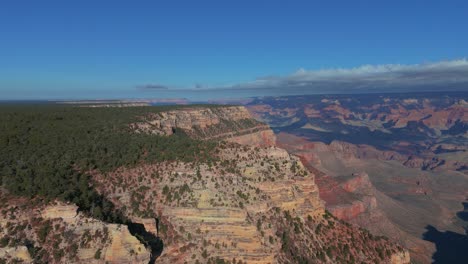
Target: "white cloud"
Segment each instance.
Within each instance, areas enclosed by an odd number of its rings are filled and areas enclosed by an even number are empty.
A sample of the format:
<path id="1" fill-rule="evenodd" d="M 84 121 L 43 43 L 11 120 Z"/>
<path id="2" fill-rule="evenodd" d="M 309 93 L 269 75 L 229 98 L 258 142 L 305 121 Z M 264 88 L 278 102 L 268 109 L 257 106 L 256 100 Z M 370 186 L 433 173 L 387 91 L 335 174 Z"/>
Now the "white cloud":
<path id="1" fill-rule="evenodd" d="M 191 93 L 204 94 L 208 97 L 218 94 L 225 96 L 241 96 L 246 97 L 253 96 L 288 95 L 340 93 L 399 92 L 444 91 L 468 91 L 468 60 L 463 58 L 458 60 L 444 61 L 409 65 L 397 64 L 367 65 L 351 68 L 342 68 L 311 70 L 300 68 L 292 74 L 284 76 L 269 76 L 259 77 L 249 82 L 219 86 L 213 86 L 196 84 L 189 88 L 171 87 L 159 84 L 151 84 L 138 87 L 139 89 L 157 91 L 165 90 L 176 93 L 187 92 L 187 96 Z"/>
<path id="2" fill-rule="evenodd" d="M 306 70 L 302 68 L 291 74 L 286 76 L 271 76 L 259 78 L 254 81 L 231 86 L 232 89 L 297 89 L 307 92 L 322 92 L 326 91 L 333 92 L 344 92 L 377 91 L 390 89 L 399 90 L 412 90 L 417 91 L 422 90 L 449 89 L 468 90 L 468 59 L 455 60 L 430 63 L 407 65 L 397 64 L 375 65 L 365 65 L 353 68 L 344 68 L 313 70 Z"/>

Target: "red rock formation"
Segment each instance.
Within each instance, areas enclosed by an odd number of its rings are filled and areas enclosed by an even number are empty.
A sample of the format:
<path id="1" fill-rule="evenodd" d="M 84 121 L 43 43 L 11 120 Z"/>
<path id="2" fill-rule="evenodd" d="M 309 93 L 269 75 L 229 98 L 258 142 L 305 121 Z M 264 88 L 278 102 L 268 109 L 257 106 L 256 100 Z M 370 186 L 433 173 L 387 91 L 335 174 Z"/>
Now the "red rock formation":
<path id="1" fill-rule="evenodd" d="M 274 133 L 269 129 L 244 135 L 236 136 L 234 136 L 230 138 L 226 138 L 227 141 L 237 143 L 243 145 L 249 145 L 266 147 L 267 146 L 275 146 L 276 144 L 276 137 Z"/>
<path id="2" fill-rule="evenodd" d="M 338 218 L 368 229 L 377 234 L 383 234 L 402 243 L 411 250 L 413 258 L 422 263 L 430 263 L 430 256 L 435 250 L 434 245 L 402 230 L 403 229 L 386 215 L 394 210 L 407 210 L 402 205 L 375 189 L 367 174 L 361 173 L 338 177 L 332 177 L 320 171 L 315 167 L 321 167 L 323 162 L 318 154 L 333 157 L 352 164 L 359 164 L 363 159 L 388 160 L 402 162 L 406 162 L 406 157 L 391 151 L 379 151 L 372 147 L 363 145 L 356 145 L 335 141 L 328 145 L 322 143 L 310 142 L 290 134 L 281 133 L 277 136 L 279 144 L 293 153 L 300 156 L 307 168 L 316 175 L 316 182 L 319 187 L 320 198 L 325 201 L 327 209 Z M 396 190 L 404 195 L 414 195 L 425 196 L 432 193 L 432 188 L 429 182 L 424 177 L 413 178 L 395 176 L 387 181 L 398 181 L 400 187 Z M 424 165 L 424 161 L 420 160 L 420 164 L 414 163 L 413 166 L 420 167 Z M 384 202 L 384 207 L 379 203 Z M 391 194 L 398 195 L 398 193 Z"/>

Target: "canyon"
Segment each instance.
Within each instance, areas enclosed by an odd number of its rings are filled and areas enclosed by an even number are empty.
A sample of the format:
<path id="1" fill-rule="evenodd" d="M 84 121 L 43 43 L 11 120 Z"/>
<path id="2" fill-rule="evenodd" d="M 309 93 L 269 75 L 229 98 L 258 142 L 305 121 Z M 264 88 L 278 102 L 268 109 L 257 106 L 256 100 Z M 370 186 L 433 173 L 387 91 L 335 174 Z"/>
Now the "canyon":
<path id="1" fill-rule="evenodd" d="M 397 241 L 410 250 L 412 259 L 415 263 L 449 263 L 451 258 L 446 259 L 439 257 L 449 255 L 437 249 L 451 247 L 434 240 L 425 239 L 436 230 L 444 230 L 448 233 L 464 234 L 468 224 L 455 215 L 462 209 L 462 202 L 468 198 L 467 141 L 467 124 L 468 108 L 466 104 L 466 94 L 458 93 L 441 96 L 431 93 L 406 95 L 337 95 L 277 97 L 257 99 L 246 105 L 254 117 L 271 125 L 277 136 L 278 146 L 301 158 L 305 166 L 316 175 L 315 179 L 326 208 L 338 218 L 368 229 L 373 233 L 387 236 Z"/>
<path id="2" fill-rule="evenodd" d="M 145 135 L 163 140 L 175 140 L 179 137 L 189 137 L 199 144 L 217 144 L 203 159 L 139 159 L 133 165 L 119 166 L 108 171 L 91 167 L 84 172 L 90 177 L 88 183 L 104 201 L 103 212 L 110 208 L 121 220 L 104 221 L 92 218 L 89 214 L 101 216 L 101 209 L 91 208 L 89 212 L 83 212 L 73 203 L 36 197 L 32 200 L 11 193 L 5 189 L 1 189 L 2 208 L 0 237 L 2 241 L 0 258 L 6 261 L 21 260 L 25 262 L 40 260 L 52 263 L 74 262 L 91 263 L 245 263 L 338 263 L 347 262 L 370 263 L 410 263 L 409 252 L 393 240 L 348 223 L 327 210 L 317 183 L 318 173 L 308 166 L 300 155 L 292 155 L 276 144 L 277 137 L 268 126 L 254 119 L 244 107 L 220 107 L 191 106 L 155 112 L 139 111 L 136 120 L 127 124 L 126 131 L 138 137 Z M 343 190 L 353 192 L 361 188 L 359 182 L 349 181 L 341 185 Z M 143 149 L 143 157 L 151 155 L 151 149 Z M 361 175 L 362 181 L 366 181 L 366 176 Z"/>

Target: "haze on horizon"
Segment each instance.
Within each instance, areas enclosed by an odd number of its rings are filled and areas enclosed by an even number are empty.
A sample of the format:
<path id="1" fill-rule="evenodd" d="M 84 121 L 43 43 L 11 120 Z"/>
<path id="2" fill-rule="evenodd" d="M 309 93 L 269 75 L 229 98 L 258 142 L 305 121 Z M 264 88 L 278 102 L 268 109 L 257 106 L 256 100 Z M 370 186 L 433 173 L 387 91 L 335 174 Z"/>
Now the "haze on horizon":
<path id="1" fill-rule="evenodd" d="M 132 98 L 181 98 L 196 99 L 325 93 L 399 92 L 414 91 L 468 91 L 468 36 L 466 32 L 468 4 L 464 1 L 429 2 L 425 1 L 396 1 L 388 2 L 362 1 L 353 2 L 347 1 L 237 1 L 233 2 L 209 1 L 141 1 L 137 3 L 110 1 L 82 1 L 73 3 L 60 1 L 4 1 L 0 10 L 0 30 L 2 37 L 0 44 L 0 100 Z"/>

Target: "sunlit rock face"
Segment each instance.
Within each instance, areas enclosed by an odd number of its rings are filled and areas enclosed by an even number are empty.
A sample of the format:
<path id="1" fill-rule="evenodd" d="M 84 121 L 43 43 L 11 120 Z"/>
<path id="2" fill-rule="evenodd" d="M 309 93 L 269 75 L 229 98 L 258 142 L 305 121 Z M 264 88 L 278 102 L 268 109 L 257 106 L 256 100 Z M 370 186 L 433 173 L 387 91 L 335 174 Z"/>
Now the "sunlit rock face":
<path id="1" fill-rule="evenodd" d="M 9 205 L 2 214 L 0 218 L 0 237 L 5 238 L 15 237 L 19 240 L 16 242 L 10 239 L 6 247 L 0 247 L 0 259 L 9 260 L 20 260 L 26 263 L 33 263 L 33 258 L 37 261 L 41 260 L 50 263 L 148 263 L 150 259 L 150 250 L 130 233 L 126 225 L 106 223 L 86 216 L 79 211 L 76 205 L 56 201 L 46 204 L 41 201 L 31 202 L 26 199 L 0 193 L 2 201 L 8 201 Z M 15 243 L 26 243 L 28 247 L 15 245 Z"/>
<path id="2" fill-rule="evenodd" d="M 141 133 L 145 133 L 163 135 L 173 135 L 178 131 L 182 131 L 190 136 L 194 138 L 207 140 L 210 139 L 230 139 L 234 141 L 246 142 L 253 139 L 257 144 L 264 145 L 273 145 L 275 140 L 273 134 L 268 126 L 253 119 L 247 109 L 242 106 L 224 106 L 220 107 L 197 107 L 166 111 L 158 113 L 150 114 L 141 118 L 143 121 L 130 125 L 134 130 Z M 259 137 L 250 135 L 257 132 L 261 132 Z"/>
<path id="3" fill-rule="evenodd" d="M 133 168 L 122 168 L 105 175 L 95 174 L 94 178 L 97 183 L 97 189 L 133 219 L 147 212 L 155 212 L 159 222 L 158 234 L 164 242 L 164 250 L 156 261 L 161 263 L 208 262 L 218 259 L 251 263 L 290 263 L 299 260 L 288 253 L 294 247 L 303 259 L 330 263 L 348 258 L 340 247 L 333 255 L 327 256 L 327 248 L 347 243 L 350 234 L 358 238 L 352 251 L 353 258 L 366 262 L 397 263 L 408 263 L 403 256 L 410 256 L 405 250 L 393 243 L 377 237 L 367 238 L 367 233 L 343 222 L 327 213 L 315 182 L 315 175 L 304 166 L 301 159 L 276 146 L 276 136 L 267 126 L 255 123 L 254 129 L 261 127 L 261 131 L 252 130 L 250 126 L 239 133 L 233 125 L 225 128 L 217 137 L 225 139 L 211 163 L 166 162 L 140 165 Z M 212 135 L 213 128 L 223 122 L 238 124 L 250 116 L 243 107 L 225 107 L 215 110 L 222 113 L 213 118 L 214 110 L 191 110 L 187 113 L 164 113 L 155 124 L 163 134 L 170 136 L 178 131 L 172 126 L 179 126 L 189 135 L 196 137 L 203 133 Z M 374 251 L 375 247 L 385 248 L 384 256 Z M 359 188 L 359 183 L 349 182 L 349 188 Z M 294 243 L 285 244 L 290 238 Z M 213 135 L 203 139 L 214 139 Z"/>
<path id="4" fill-rule="evenodd" d="M 138 237 L 132 235 L 126 225 L 110 224 L 85 216 L 75 205 L 58 202 L 37 206 L 34 215 L 16 214 L 15 219 L 32 217 L 31 222 L 40 217 L 40 221 L 34 224 L 33 231 L 24 234 L 47 252 L 53 252 L 48 262 L 107 263 L 147 263 L 155 258 L 157 263 L 217 263 L 224 261 L 228 263 L 296 263 L 302 261 L 313 263 L 339 263 L 353 261 L 361 263 L 409 263 L 409 254 L 404 248 L 385 238 L 373 235 L 367 231 L 348 224 L 326 211 L 316 181 L 316 173 L 309 170 L 303 163 L 301 157 L 293 155 L 276 145 L 276 137 L 269 127 L 253 120 L 244 107 L 231 107 L 205 108 L 195 107 L 146 116 L 144 121 L 130 125 L 134 132 L 173 136 L 180 131 L 194 138 L 215 141 L 217 146 L 211 158 L 202 161 L 184 162 L 177 160 L 158 162 L 144 162 L 106 172 L 90 171 L 93 186 L 97 192 L 114 205 L 116 210 L 134 223 L 140 224 L 147 232 L 162 239 L 163 249 L 161 255 L 152 255 L 152 251 L 140 242 Z M 351 191 L 364 190 L 368 187 L 364 175 L 344 183 L 343 188 Z M 44 235 L 40 230 L 45 227 L 52 229 Z M 22 256 L 22 248 L 16 253 L 10 253 Z M 11 217 L 6 213 L 2 221 Z"/>

